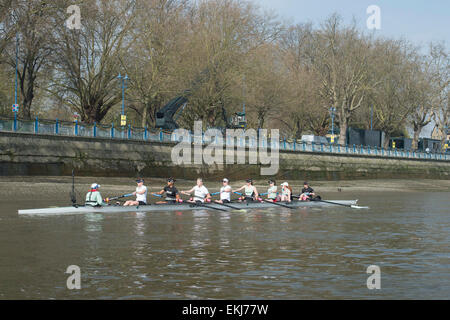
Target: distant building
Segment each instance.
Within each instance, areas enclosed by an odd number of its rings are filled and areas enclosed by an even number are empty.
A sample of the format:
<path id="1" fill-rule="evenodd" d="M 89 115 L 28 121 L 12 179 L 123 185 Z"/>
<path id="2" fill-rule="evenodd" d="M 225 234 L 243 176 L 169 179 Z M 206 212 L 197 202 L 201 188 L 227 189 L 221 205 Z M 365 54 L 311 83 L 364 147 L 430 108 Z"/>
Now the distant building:
<path id="1" fill-rule="evenodd" d="M 435 126 L 431 134 L 431 138 L 437 140 L 442 140 L 443 136 L 445 136 L 446 132 L 443 131 L 445 130 L 441 130 L 436 126 Z M 447 131 L 446 139 L 447 141 L 450 140 L 450 135 Z"/>
<path id="2" fill-rule="evenodd" d="M 441 140 L 428 138 L 420 138 L 418 144 L 418 150 L 422 151 L 426 151 L 427 147 L 428 148 L 430 152 L 440 152 L 442 147 L 441 144 Z"/>
<path id="3" fill-rule="evenodd" d="M 380 131 L 349 128 L 347 132 L 347 145 L 359 145 L 375 147 L 382 147 L 384 142 L 385 136 L 384 132 Z"/>

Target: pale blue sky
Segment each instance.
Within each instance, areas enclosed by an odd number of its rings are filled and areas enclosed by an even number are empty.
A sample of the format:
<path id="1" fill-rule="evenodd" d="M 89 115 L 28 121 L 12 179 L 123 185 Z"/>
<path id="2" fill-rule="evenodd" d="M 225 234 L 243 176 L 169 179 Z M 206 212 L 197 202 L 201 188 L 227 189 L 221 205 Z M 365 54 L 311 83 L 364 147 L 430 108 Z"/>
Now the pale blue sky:
<path id="1" fill-rule="evenodd" d="M 287 21 L 295 23 L 308 22 L 312 22 L 317 26 L 329 16 L 335 12 L 339 13 L 347 23 L 351 22 L 353 17 L 355 17 L 361 29 L 368 31 L 366 24 L 368 16 L 366 12 L 367 7 L 371 5 L 378 5 L 381 10 L 381 30 L 375 31 L 383 36 L 407 39 L 418 45 L 422 44 L 426 44 L 431 41 L 445 41 L 447 48 L 450 46 L 450 0 L 405 0 L 253 0 L 261 5 L 261 7 L 277 13 Z"/>

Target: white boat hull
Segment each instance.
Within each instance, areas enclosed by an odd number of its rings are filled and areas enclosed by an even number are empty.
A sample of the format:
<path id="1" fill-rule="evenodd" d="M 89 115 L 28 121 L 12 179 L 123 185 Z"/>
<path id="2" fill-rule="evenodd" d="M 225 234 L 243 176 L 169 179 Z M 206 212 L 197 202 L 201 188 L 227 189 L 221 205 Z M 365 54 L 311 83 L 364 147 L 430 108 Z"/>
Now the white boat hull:
<path id="1" fill-rule="evenodd" d="M 194 204 L 185 203 L 181 204 L 148 205 L 144 206 L 130 206 L 126 207 L 120 206 L 89 207 L 90 206 L 45 208 L 39 209 L 32 209 L 18 210 L 18 215 L 58 215 L 73 214 L 96 213 L 115 213 L 138 212 L 161 212 L 172 211 L 201 210 L 209 209 L 214 211 L 219 210 L 228 210 L 232 211 L 236 208 L 240 210 L 245 209 L 254 209 L 267 208 L 282 209 L 284 205 L 294 208 L 309 207 L 352 206 L 357 205 L 357 200 L 326 200 L 326 202 L 318 201 L 305 202 L 297 201 L 289 203 L 282 203 L 283 206 L 265 202 L 235 203 L 226 204 L 234 208 L 227 207 L 219 204 L 209 203 L 198 206 Z"/>

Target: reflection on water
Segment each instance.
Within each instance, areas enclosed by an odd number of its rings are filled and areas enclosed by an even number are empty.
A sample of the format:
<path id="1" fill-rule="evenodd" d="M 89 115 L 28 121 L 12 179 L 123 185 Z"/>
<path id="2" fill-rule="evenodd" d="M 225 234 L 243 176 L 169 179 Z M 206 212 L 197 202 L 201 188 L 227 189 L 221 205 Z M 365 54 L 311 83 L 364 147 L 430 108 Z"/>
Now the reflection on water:
<path id="1" fill-rule="evenodd" d="M 101 214 L 93 213 L 89 213 L 85 215 L 86 226 L 85 229 L 86 232 L 101 232 L 102 230 L 102 221 L 104 216 Z"/>
<path id="2" fill-rule="evenodd" d="M 135 232 L 136 236 L 141 237 L 145 235 L 146 225 L 145 220 L 146 222 L 146 213 L 142 212 L 138 212 L 134 214 L 136 215 L 135 223 Z"/>
<path id="3" fill-rule="evenodd" d="M 45 299 L 54 298 L 121 299 L 284 299 L 416 298 L 448 298 L 450 294 L 450 228 L 448 204 L 448 193 L 434 194 L 413 193 L 409 194 L 345 195 L 350 198 L 360 198 L 362 204 L 371 206 L 371 210 L 356 210 L 338 207 L 325 209 L 300 208 L 296 210 L 281 208 L 229 212 L 200 210 L 192 212 L 168 212 L 109 214 L 91 214 L 71 216 L 36 217 L 17 217 L 15 204 L 3 203 L 0 225 L 0 248 L 2 259 L 0 265 L 0 299 L 21 298 Z M 65 288 L 67 265 L 79 265 L 82 273 L 82 290 L 70 291 Z M 367 267 L 373 264 L 380 266 L 382 273 L 382 290 L 372 292 L 366 288 Z"/>

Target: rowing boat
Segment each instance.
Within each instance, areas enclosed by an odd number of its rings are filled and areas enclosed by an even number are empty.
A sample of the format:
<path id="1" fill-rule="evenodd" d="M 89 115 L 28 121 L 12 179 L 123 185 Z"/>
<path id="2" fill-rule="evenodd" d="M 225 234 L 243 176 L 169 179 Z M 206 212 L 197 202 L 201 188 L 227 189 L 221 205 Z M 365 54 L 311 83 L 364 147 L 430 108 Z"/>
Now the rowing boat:
<path id="1" fill-rule="evenodd" d="M 216 210 L 228 210 L 230 211 L 238 209 L 258 209 L 269 208 L 280 209 L 281 207 L 272 203 L 262 202 L 250 202 L 248 203 L 232 203 L 232 208 L 214 203 L 207 203 L 199 205 L 187 203 L 175 204 L 146 205 L 142 206 L 130 206 L 126 207 L 122 206 L 112 206 L 114 205 L 100 207 L 80 206 L 58 207 L 52 208 L 34 209 L 18 210 L 18 215 L 58 215 L 73 214 L 96 213 L 116 213 L 139 212 L 159 212 L 174 211 L 201 210 L 209 209 Z M 316 201 L 306 202 L 296 201 L 289 203 L 284 202 L 282 205 L 294 208 L 309 207 L 328 207 L 337 205 L 344 206 L 354 206 L 357 204 L 357 200 L 327 200 L 327 202 Z"/>
<path id="2" fill-rule="evenodd" d="M 280 209 L 280 207 L 273 204 L 274 203 L 260 202 L 251 202 L 247 203 L 232 203 L 233 209 L 216 203 L 207 203 L 199 205 L 187 203 L 177 204 L 143 205 L 145 206 L 112 206 L 114 205 L 100 207 L 82 206 L 57 207 L 51 208 L 18 210 L 18 215 L 56 215 L 73 214 L 96 213 L 116 213 L 139 212 L 154 212 L 200 210 L 210 209 L 215 210 L 225 210 L 248 209 L 256 209 L 271 208 Z M 357 200 L 332 200 L 325 202 L 320 202 L 316 201 L 306 202 L 296 201 L 289 203 L 283 203 L 283 206 L 286 206 L 294 208 L 309 207 L 328 207 L 336 205 L 353 206 L 357 204 Z"/>

